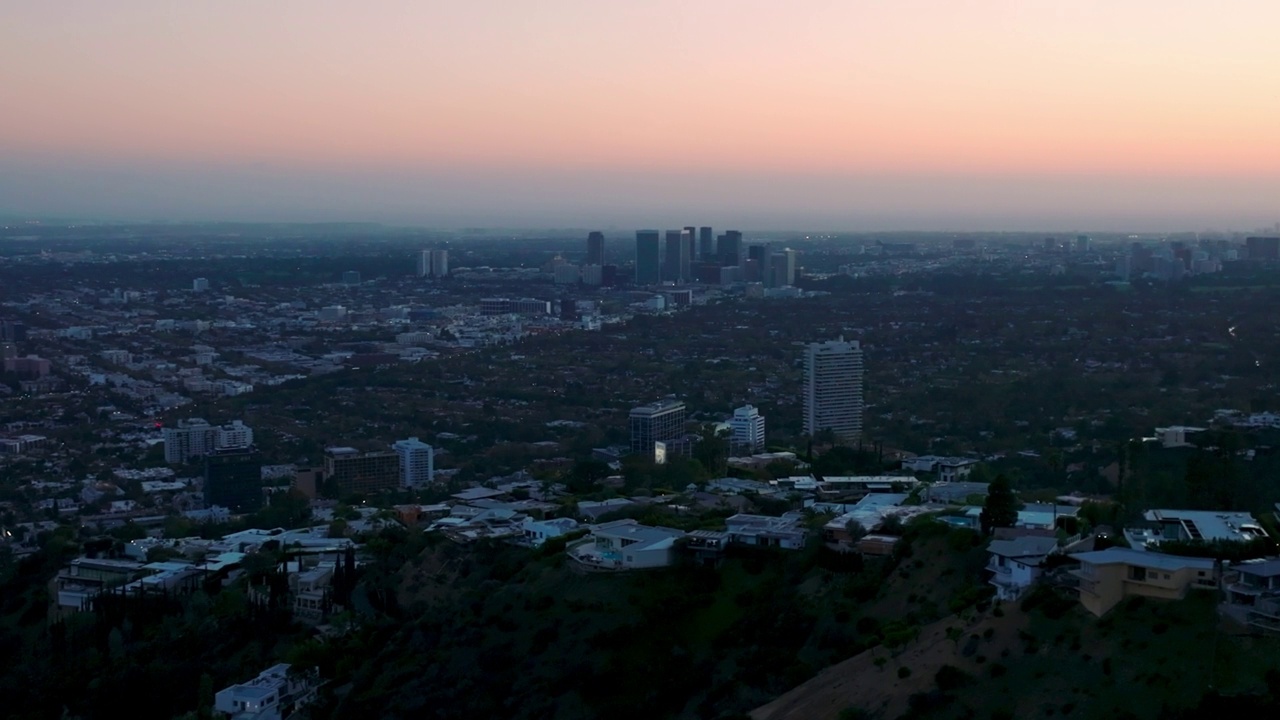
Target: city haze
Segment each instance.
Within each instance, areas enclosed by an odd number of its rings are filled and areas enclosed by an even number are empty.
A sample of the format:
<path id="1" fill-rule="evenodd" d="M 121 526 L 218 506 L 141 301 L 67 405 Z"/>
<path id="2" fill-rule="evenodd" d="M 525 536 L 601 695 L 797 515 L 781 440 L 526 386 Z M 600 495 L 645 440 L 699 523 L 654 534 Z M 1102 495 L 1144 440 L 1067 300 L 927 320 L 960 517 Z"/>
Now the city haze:
<path id="1" fill-rule="evenodd" d="M 103 7 L 87 2 L 24 5 L 11 12 L 0 34 L 0 67 L 11 111 L 0 119 L 0 213 L 130 219 L 251 220 L 368 220 L 437 226 L 659 226 L 691 219 L 769 229 L 1187 229 L 1271 226 L 1280 192 L 1280 100 L 1264 90 L 1280 83 L 1271 34 L 1280 14 L 1273 4 L 1078 3 L 1063 7 L 1000 3 L 737 2 L 605 4 L 560 0 L 532 5 L 493 2 L 336 5 L 231 2 L 196 8 L 129 0 Z"/>

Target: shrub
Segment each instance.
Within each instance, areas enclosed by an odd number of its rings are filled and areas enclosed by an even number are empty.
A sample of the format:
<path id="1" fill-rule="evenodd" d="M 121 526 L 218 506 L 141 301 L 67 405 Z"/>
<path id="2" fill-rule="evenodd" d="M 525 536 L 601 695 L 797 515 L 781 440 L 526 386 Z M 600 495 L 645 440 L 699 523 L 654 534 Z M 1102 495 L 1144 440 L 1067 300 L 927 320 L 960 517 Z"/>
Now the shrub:
<path id="1" fill-rule="evenodd" d="M 897 677 L 900 679 L 904 679 L 908 678 L 912 674 L 910 668 L 905 666 L 900 666 L 897 671 Z"/>
<path id="2" fill-rule="evenodd" d="M 993 663 L 989 669 L 989 675 L 993 678 L 998 678 L 1004 676 L 1007 672 L 1007 667 L 1001 663 Z"/>
<path id="3" fill-rule="evenodd" d="M 958 689 L 963 686 L 971 680 L 970 676 L 966 673 L 958 668 L 951 665 L 943 665 L 938 671 L 935 676 L 935 681 L 939 689 L 945 693 Z"/>

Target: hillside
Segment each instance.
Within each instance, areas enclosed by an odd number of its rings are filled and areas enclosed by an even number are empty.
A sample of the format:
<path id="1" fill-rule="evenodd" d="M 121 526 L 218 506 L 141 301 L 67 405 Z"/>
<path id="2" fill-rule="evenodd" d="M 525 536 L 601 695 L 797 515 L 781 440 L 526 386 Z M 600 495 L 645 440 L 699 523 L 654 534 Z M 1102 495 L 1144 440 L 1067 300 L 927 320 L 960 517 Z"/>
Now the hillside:
<path id="1" fill-rule="evenodd" d="M 435 543 L 402 567 L 393 581 L 399 588 L 397 620 L 333 641 L 319 664 L 337 687 L 324 717 L 410 717 L 424 713 L 443 718 L 735 718 L 813 676 L 818 671 L 870 647 L 911 635 L 913 627 L 944 615 L 947 597 L 979 598 L 973 579 L 983 556 L 967 531 L 914 531 L 904 547 L 912 556 L 866 563 L 816 547 L 803 551 L 734 551 L 716 568 L 683 565 L 659 571 L 614 575 L 577 573 L 560 554 L 521 550 L 503 545 Z M 885 602 L 902 608 L 891 615 L 868 613 Z M 920 588 L 913 583 L 918 564 L 931 569 Z"/>
<path id="2" fill-rule="evenodd" d="M 1044 591 L 1036 595 L 1028 611 L 1007 605 L 962 623 L 949 619 L 934 623 L 898 652 L 875 647 L 839 664 L 750 713 L 754 720 L 869 718 L 1026 718 L 1039 717 L 1100 718 L 1163 718 L 1193 716 L 1202 704 L 1219 707 L 1212 695 L 1259 697 L 1238 702 L 1263 706 L 1280 697 L 1280 640 L 1243 637 L 1220 623 L 1210 594 L 1195 595 L 1179 603 L 1129 601 L 1099 621 L 1067 600 Z M 955 627 L 963 630 L 948 637 L 947 629 Z"/>

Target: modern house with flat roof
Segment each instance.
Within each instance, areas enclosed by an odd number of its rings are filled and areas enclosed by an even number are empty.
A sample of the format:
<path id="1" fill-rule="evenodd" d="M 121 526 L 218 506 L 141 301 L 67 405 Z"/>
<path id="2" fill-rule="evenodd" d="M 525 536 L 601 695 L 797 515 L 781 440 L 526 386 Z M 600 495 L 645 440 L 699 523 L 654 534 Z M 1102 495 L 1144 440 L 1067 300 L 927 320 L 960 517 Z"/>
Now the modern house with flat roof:
<path id="1" fill-rule="evenodd" d="M 640 525 L 635 519 L 622 519 L 590 527 L 590 537 L 570 548 L 570 556 L 589 568 L 604 570 L 618 570 L 663 567 L 672 564 L 676 540 L 685 537 L 685 531 L 665 527 Z"/>
<path id="2" fill-rule="evenodd" d="M 1160 509 L 1146 511 L 1143 518 L 1152 526 L 1148 528 L 1127 529 L 1124 535 L 1134 549 L 1146 550 L 1166 541 L 1203 541 L 1207 542 L 1222 541 L 1247 542 L 1268 536 L 1265 530 L 1249 513 Z"/>
<path id="3" fill-rule="evenodd" d="M 803 524 L 803 514 L 792 512 L 779 517 L 738 513 L 726 519 L 726 530 L 730 542 L 762 547 L 778 547 L 788 549 L 800 549 L 805 546 L 808 533 Z"/>

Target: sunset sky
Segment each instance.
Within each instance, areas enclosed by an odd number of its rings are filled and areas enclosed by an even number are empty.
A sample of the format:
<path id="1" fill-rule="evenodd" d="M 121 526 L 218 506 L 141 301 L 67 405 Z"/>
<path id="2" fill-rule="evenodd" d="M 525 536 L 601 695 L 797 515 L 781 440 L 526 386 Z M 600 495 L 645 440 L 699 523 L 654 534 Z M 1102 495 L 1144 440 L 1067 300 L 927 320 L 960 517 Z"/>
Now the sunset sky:
<path id="1" fill-rule="evenodd" d="M 619 227 L 713 224 L 766 229 L 1248 229 L 1280 220 L 1280 5 L 1276 0 L 1075 0 L 1069 3 L 1026 0 L 472 0 L 420 1 L 228 0 L 177 3 L 157 0 L 14 0 L 0 12 L 0 213 L 134 219 L 365 220 L 432 225 Z"/>

